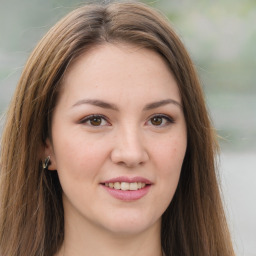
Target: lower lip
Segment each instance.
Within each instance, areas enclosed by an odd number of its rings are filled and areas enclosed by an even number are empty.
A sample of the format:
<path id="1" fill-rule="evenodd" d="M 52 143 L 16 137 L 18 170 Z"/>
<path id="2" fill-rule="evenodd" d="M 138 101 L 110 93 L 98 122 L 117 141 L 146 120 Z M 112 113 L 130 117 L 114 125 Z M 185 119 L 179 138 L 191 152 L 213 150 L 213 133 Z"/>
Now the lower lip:
<path id="1" fill-rule="evenodd" d="M 105 190 L 112 196 L 117 199 L 125 201 L 134 201 L 139 199 L 143 197 L 149 192 L 151 185 L 147 185 L 143 188 L 138 190 L 134 190 L 134 191 L 129 190 L 123 191 L 125 190 L 119 190 L 115 189 L 102 185 Z"/>

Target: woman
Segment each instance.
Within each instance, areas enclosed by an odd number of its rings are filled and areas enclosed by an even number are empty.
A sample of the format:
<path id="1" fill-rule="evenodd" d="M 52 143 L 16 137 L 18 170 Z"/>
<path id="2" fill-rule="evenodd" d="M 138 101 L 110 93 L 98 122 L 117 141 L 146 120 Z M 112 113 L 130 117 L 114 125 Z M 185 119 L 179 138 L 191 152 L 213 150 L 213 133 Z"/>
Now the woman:
<path id="1" fill-rule="evenodd" d="M 200 85 L 192 63 L 183 45 L 166 20 L 158 13 L 145 5 L 137 3 L 114 3 L 103 5 L 88 5 L 75 10 L 54 26 L 39 43 L 26 64 L 9 109 L 1 143 L 1 190 L 0 245 L 1 255 L 15 256 L 20 255 L 54 255 L 58 256 L 81 255 L 203 255 L 234 255 L 217 184 L 214 158 L 217 146 L 214 131 L 210 123 Z"/>

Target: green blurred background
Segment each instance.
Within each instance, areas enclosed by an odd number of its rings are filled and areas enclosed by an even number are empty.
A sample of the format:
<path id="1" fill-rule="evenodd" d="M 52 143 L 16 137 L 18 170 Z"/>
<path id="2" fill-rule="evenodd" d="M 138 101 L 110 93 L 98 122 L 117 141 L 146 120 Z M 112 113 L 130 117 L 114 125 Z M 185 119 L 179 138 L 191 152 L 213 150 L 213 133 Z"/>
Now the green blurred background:
<path id="1" fill-rule="evenodd" d="M 159 9 L 167 16 L 189 51 L 197 69 L 204 89 L 209 110 L 214 124 L 220 137 L 221 152 L 220 165 L 220 172 L 226 206 L 235 243 L 235 247 L 239 255 L 256 256 L 256 223 L 255 219 L 256 213 L 256 188 L 254 180 L 256 180 L 256 70 L 256 0 L 251 0 L 160 0 L 156 1 L 143 1 Z M 5 112 L 26 60 L 36 44 L 51 26 L 68 12 L 79 6 L 87 1 L 49 0 L 0 0 L 0 115 Z"/>

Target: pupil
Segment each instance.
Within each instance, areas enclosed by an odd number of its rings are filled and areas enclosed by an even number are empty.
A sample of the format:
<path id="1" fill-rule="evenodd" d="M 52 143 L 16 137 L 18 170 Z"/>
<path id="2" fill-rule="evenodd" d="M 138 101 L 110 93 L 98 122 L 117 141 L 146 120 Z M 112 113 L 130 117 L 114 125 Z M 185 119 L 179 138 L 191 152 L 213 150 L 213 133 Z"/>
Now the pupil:
<path id="1" fill-rule="evenodd" d="M 94 119 L 93 117 L 91 121 L 90 121 L 92 125 L 97 126 L 99 126 L 101 123 L 101 118 L 95 117 Z"/>
<path id="2" fill-rule="evenodd" d="M 162 118 L 160 117 L 154 117 L 152 120 L 152 124 L 155 125 L 161 125 L 162 123 Z"/>

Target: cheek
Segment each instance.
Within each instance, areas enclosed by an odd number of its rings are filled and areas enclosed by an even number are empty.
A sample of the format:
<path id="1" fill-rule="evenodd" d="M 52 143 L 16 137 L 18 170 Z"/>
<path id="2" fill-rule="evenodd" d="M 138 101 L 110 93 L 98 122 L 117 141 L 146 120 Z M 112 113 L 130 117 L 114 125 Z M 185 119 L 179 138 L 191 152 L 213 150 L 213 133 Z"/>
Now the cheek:
<path id="1" fill-rule="evenodd" d="M 180 173 L 181 168 L 184 158 L 186 150 L 186 141 L 183 136 L 179 138 L 171 138 L 162 143 L 157 147 L 154 150 L 155 160 L 157 163 L 159 169 L 161 170 L 160 173 L 165 176 L 173 175 L 175 173 Z"/>
<path id="2" fill-rule="evenodd" d="M 158 147 L 154 149 L 154 162 L 156 170 L 156 197 L 155 201 L 157 202 L 156 206 L 161 214 L 166 210 L 172 200 L 176 190 L 179 180 L 181 169 L 185 154 L 186 148 L 186 141 L 183 137 L 179 138 L 178 137 L 174 138 L 170 138 L 161 143 L 160 142 Z M 161 200 L 158 199 L 161 198 Z"/>
<path id="3" fill-rule="evenodd" d="M 100 167 L 108 156 L 108 149 L 102 143 L 95 141 L 91 141 L 90 138 L 84 138 L 77 134 L 69 138 L 61 136 L 63 140 L 56 140 L 55 145 L 55 154 L 57 169 L 59 176 L 67 177 L 79 180 L 86 177 L 92 177 L 97 174 L 100 169 Z"/>

